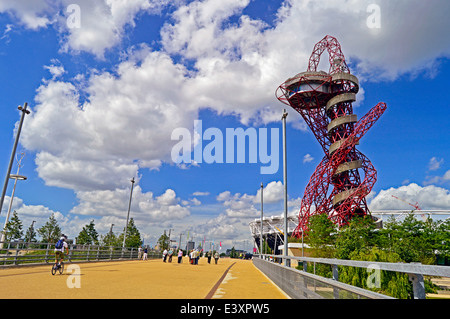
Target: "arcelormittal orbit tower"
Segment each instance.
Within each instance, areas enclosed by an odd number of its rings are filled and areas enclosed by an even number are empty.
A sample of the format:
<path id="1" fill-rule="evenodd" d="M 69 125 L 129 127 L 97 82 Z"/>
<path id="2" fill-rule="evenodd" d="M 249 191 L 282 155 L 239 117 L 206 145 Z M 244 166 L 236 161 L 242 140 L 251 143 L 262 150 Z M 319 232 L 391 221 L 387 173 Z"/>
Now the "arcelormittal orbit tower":
<path id="1" fill-rule="evenodd" d="M 372 126 L 376 122 L 386 109 L 386 103 L 379 103 L 360 119 L 353 112 L 352 102 L 356 101 L 356 95 L 359 90 L 359 81 L 350 71 L 347 65 L 339 43 L 334 37 L 327 35 L 319 42 L 315 46 L 309 61 L 308 69 L 285 81 L 276 91 L 277 98 L 282 102 L 290 106 L 299 112 L 319 142 L 325 154 L 322 160 L 311 177 L 302 200 L 299 216 L 299 223 L 294 232 L 294 236 L 299 236 L 302 232 L 307 230 L 309 217 L 316 214 L 326 214 L 336 225 L 341 226 L 347 224 L 355 215 L 365 215 L 369 213 L 365 197 L 370 193 L 376 181 L 377 173 L 369 159 L 356 148 L 361 138 Z M 325 50 L 328 52 L 330 65 L 329 72 L 317 71 L 321 55 Z"/>

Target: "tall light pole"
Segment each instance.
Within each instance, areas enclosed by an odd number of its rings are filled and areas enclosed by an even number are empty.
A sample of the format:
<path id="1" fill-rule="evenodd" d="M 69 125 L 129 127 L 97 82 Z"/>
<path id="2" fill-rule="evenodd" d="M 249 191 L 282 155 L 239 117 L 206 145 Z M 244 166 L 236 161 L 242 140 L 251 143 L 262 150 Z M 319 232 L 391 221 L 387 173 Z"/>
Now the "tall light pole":
<path id="1" fill-rule="evenodd" d="M 261 224 L 260 230 L 261 228 L 260 239 L 260 257 L 262 257 L 263 238 L 263 184 L 261 181 L 261 222 L 260 220 Z"/>
<path id="2" fill-rule="evenodd" d="M 124 233 L 123 248 L 125 248 L 126 234 L 127 234 L 128 226 L 129 216 L 130 212 L 131 204 L 133 189 L 133 188 L 135 181 L 134 176 L 131 181 L 132 184 L 131 189 L 129 201 L 129 205 L 128 210 L 126 224 Z"/>
<path id="3" fill-rule="evenodd" d="M 111 247 L 112 245 L 112 231 L 114 224 L 112 223 L 110 228 L 109 237 L 109 243 Z"/>
<path id="4" fill-rule="evenodd" d="M 3 189 L 0 201 L 0 214 L 1 212 L 8 184 L 15 155 L 22 127 L 25 115 L 30 113 L 30 112 L 27 108 L 27 103 L 25 102 L 23 107 L 19 105 L 18 109 L 22 112 L 21 117 L 16 135 L 14 144 L 10 159 L 8 168 L 4 183 Z"/>
<path id="5" fill-rule="evenodd" d="M 5 233 L 6 229 L 9 219 L 12 207 L 15 192 L 17 181 L 18 180 L 25 180 L 28 178 L 27 177 L 19 175 L 20 168 L 24 165 L 21 164 L 23 158 L 25 154 L 26 153 L 22 152 L 20 157 L 21 158 L 17 160 L 18 164 L 17 172 L 16 174 L 12 174 L 11 173 L 10 178 L 15 180 L 13 189 L 9 204 L 9 206 L 4 225 L 0 241 L 1 241 L 0 246 L 0 248 L 3 248 L 3 246 L 5 239 L 6 235 Z"/>
<path id="6" fill-rule="evenodd" d="M 284 188 L 284 254 L 285 266 L 290 266 L 287 258 L 288 254 L 288 224 L 287 213 L 288 209 L 287 192 L 287 158 L 286 135 L 286 118 L 288 114 L 285 108 L 282 116 L 283 126 L 283 166 Z"/>

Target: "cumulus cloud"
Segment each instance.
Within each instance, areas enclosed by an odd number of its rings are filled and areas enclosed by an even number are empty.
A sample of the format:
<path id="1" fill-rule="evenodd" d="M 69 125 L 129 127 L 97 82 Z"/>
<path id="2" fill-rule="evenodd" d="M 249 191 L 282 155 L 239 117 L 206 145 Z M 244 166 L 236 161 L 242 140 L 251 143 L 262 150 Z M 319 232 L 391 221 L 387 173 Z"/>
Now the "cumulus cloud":
<path id="1" fill-rule="evenodd" d="M 170 141 L 171 132 L 178 127 L 191 127 L 197 113 L 184 104 L 183 94 L 172 87 L 183 86 L 185 67 L 174 64 L 167 55 L 150 51 L 145 47 L 131 53 L 129 58 L 118 66 L 116 74 L 108 72 L 98 73 L 89 78 L 85 90 L 90 98 L 81 105 L 80 92 L 75 85 L 69 82 L 50 80 L 40 86 L 35 97 L 36 105 L 25 122 L 21 142 L 27 149 L 37 151 L 36 161 L 38 174 L 49 185 L 70 188 L 76 190 L 112 189 L 128 184 L 127 180 L 136 174 L 138 168 L 158 168 L 163 160 L 170 161 L 170 153 L 174 142 Z M 143 60 L 139 60 L 136 56 L 144 56 Z"/>
<path id="2" fill-rule="evenodd" d="M 439 210 L 450 210 L 450 191 L 444 188 L 432 185 L 430 185 L 423 187 L 413 183 L 396 188 L 392 187 L 386 190 L 382 190 L 370 201 L 369 208 L 372 210 L 402 210 L 400 209 L 410 210 L 415 209 L 403 201 L 414 204 L 418 203 L 418 204 L 422 210 L 430 209 Z M 397 199 L 391 196 L 395 196 L 402 199 L 402 201 Z"/>
<path id="3" fill-rule="evenodd" d="M 105 51 L 120 45 L 127 27 L 134 28 L 136 19 L 141 13 L 158 14 L 170 2 L 166 0 L 132 0 L 128 1 L 114 0 L 102 0 L 96 1 L 80 0 L 75 3 L 71 0 L 38 1 L 18 0 L 2 0 L 0 4 L 0 12 L 6 12 L 14 16 L 24 28 L 35 30 L 53 26 L 60 36 L 61 51 L 70 53 L 88 52 L 103 60 Z"/>
<path id="4" fill-rule="evenodd" d="M 133 190 L 132 203 L 130 213 L 135 220 L 150 223 L 159 222 L 162 220 L 168 220 L 181 219 L 190 215 L 189 209 L 181 205 L 180 200 L 172 189 L 167 189 L 163 194 L 155 197 L 152 192 L 143 192 L 140 186 L 136 185 Z M 125 219 L 128 208 L 130 193 L 130 189 L 117 189 L 113 190 L 81 191 L 76 193 L 80 203 L 71 210 L 71 214 L 97 216 L 113 216 Z"/>
<path id="5" fill-rule="evenodd" d="M 271 25 L 242 14 L 250 0 L 217 1 L 205 0 L 179 5 L 161 30 L 161 51 L 154 51 L 146 45 L 129 49 L 124 55 L 124 59 L 111 71 L 92 72 L 88 78 L 84 74 L 75 78 L 85 78 L 81 87 L 74 81 L 59 81 L 58 77 L 63 71 L 63 66 L 54 64 L 49 68 L 54 78 L 45 81 L 37 91 L 35 108 L 25 123 L 23 143 L 28 149 L 37 151 L 38 173 L 48 184 L 76 189 L 114 188 L 126 184 L 126 180 L 139 168 L 157 169 L 164 161 L 168 161 L 172 143 L 167 139 L 176 127 L 190 128 L 200 109 L 210 108 L 220 114 L 234 114 L 245 124 L 251 123 L 262 124 L 280 119 L 281 105 L 274 97 L 275 88 L 285 79 L 305 69 L 313 45 L 326 34 L 335 35 L 341 41 L 344 52 L 358 73 L 364 76 L 369 70 L 377 69 L 371 79 L 393 78 L 405 72 L 416 72 L 418 67 L 450 52 L 447 37 L 428 36 L 421 31 L 414 34 L 414 41 L 399 41 L 409 37 L 412 22 L 417 29 L 414 16 L 421 14 L 424 28 L 437 34 L 444 31 L 449 19 L 438 19 L 444 10 L 418 2 L 417 9 L 411 11 L 411 2 L 400 1 L 396 6 L 387 1 L 379 2 L 383 23 L 380 30 L 371 30 L 366 25 L 368 1 L 337 1 L 329 2 L 305 0 L 286 0 L 278 11 L 276 21 Z M 100 40 L 106 39 L 114 47 L 123 35 L 125 25 L 133 25 L 137 15 L 159 10 L 164 3 L 137 0 L 128 2 L 111 1 L 81 2 L 82 15 L 85 26 L 64 31 L 69 33 L 64 40 L 73 47 L 99 55 L 106 47 Z M 289 122 L 296 128 L 307 129 L 296 112 L 291 112 L 296 120 Z M 4 10 L 20 11 L 25 9 L 11 3 Z M 340 23 L 321 23 L 317 21 L 337 21 Z M 41 8 L 37 6 L 33 12 L 39 14 Z M 105 21 L 101 28 L 94 23 Z"/>
<path id="6" fill-rule="evenodd" d="M 225 209 L 226 216 L 233 218 L 239 217 L 240 218 L 247 218 L 251 219 L 260 215 L 260 207 L 256 208 L 255 205 L 260 205 L 261 199 L 261 189 L 258 189 L 255 195 L 243 194 L 237 193 L 233 194 L 229 191 L 222 192 L 216 197 L 217 201 L 222 203 L 226 210 Z M 263 188 L 263 200 L 266 205 L 278 203 L 284 199 L 284 188 L 281 181 L 272 181 Z"/>
<path id="7" fill-rule="evenodd" d="M 4 0 L 0 2 L 0 12 L 6 12 L 14 16 L 19 22 L 27 28 L 34 30 L 45 27 L 52 23 L 52 9 L 46 1 L 38 1 L 16 0 Z"/>

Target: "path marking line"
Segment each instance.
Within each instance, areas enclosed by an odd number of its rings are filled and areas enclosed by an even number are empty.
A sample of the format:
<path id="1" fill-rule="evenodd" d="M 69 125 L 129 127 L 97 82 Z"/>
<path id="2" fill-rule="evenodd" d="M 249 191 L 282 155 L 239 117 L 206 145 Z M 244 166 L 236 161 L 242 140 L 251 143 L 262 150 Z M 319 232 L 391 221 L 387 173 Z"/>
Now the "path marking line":
<path id="1" fill-rule="evenodd" d="M 232 266 L 236 264 L 236 262 L 235 262 L 229 266 L 225 271 L 223 275 L 221 277 L 217 282 L 206 296 L 205 299 L 212 299 L 212 298 L 222 282 L 226 276 L 228 272 L 231 268 Z"/>

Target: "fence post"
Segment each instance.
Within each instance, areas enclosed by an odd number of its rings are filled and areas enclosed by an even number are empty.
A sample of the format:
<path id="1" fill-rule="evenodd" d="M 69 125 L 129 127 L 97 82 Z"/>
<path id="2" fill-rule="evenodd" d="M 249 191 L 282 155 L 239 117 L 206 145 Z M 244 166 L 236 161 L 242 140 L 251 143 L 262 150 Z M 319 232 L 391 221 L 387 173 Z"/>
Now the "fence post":
<path id="1" fill-rule="evenodd" d="M 6 251 L 6 255 L 4 261 L 4 265 L 8 264 L 7 263 L 9 252 L 10 248 L 10 244 L 12 243 L 8 242 L 8 246 Z"/>
<path id="2" fill-rule="evenodd" d="M 50 243 L 47 243 L 46 252 L 45 258 L 45 262 L 48 263 L 49 249 Z"/>
<path id="3" fill-rule="evenodd" d="M 332 264 L 332 276 L 333 280 L 339 281 L 338 276 L 339 278 L 338 273 L 338 267 L 335 263 L 333 266 Z"/>
<path id="4" fill-rule="evenodd" d="M 16 251 L 14 259 L 14 265 L 17 265 L 17 262 L 19 251 L 18 247 L 16 245 Z"/>
<path id="5" fill-rule="evenodd" d="M 422 274 L 407 274 L 409 275 L 409 279 L 412 283 L 413 285 L 414 299 L 426 299 L 426 296 L 424 284 L 424 278 Z"/>
<path id="6" fill-rule="evenodd" d="M 71 245 L 70 245 L 68 257 L 69 262 L 71 262 L 72 255 L 72 251 L 74 246 L 73 244 Z"/>

